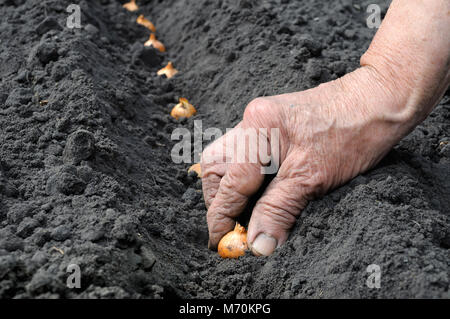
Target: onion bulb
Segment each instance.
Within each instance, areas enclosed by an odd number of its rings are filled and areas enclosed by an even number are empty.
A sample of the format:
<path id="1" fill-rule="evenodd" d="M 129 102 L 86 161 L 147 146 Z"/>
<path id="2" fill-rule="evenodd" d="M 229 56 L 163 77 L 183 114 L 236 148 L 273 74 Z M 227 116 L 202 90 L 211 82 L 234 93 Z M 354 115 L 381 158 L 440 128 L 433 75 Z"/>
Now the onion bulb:
<path id="1" fill-rule="evenodd" d="M 166 75 L 167 78 L 171 78 L 172 77 L 179 72 L 178 71 L 178 70 L 174 68 L 172 62 L 169 62 L 164 68 L 160 69 L 157 73 L 157 75 L 161 76 L 162 75 Z"/>
<path id="2" fill-rule="evenodd" d="M 239 256 L 243 256 L 248 248 L 247 241 L 247 232 L 245 228 L 238 223 L 236 223 L 234 230 L 226 234 L 220 241 L 218 245 L 218 251 L 219 255 L 223 258 L 238 258 Z"/>
<path id="3" fill-rule="evenodd" d="M 165 46 L 158 40 L 157 41 L 156 37 L 154 33 L 151 33 L 150 38 L 145 42 L 144 46 L 153 46 L 153 47 L 161 52 L 165 52 L 166 50 Z"/>
<path id="4" fill-rule="evenodd" d="M 200 178 L 202 177 L 201 168 L 201 164 L 199 163 L 195 163 L 197 164 L 193 164 L 188 170 L 188 174 L 189 173 L 193 171 L 196 172 L 197 176 Z"/>
<path id="5" fill-rule="evenodd" d="M 188 118 L 196 114 L 196 110 L 194 106 L 188 102 L 189 101 L 185 98 L 179 98 L 179 104 L 175 105 L 170 114 L 173 117 L 178 120 L 180 117 L 184 117 Z"/>
<path id="6" fill-rule="evenodd" d="M 150 31 L 155 32 L 156 32 L 156 29 L 153 23 L 144 17 L 144 15 L 140 14 L 142 15 L 139 15 L 136 21 L 139 24 L 149 29 Z"/>
<path id="7" fill-rule="evenodd" d="M 123 7 L 129 11 L 137 11 L 138 9 L 138 7 L 136 3 L 136 0 L 131 0 L 130 2 L 123 4 Z"/>

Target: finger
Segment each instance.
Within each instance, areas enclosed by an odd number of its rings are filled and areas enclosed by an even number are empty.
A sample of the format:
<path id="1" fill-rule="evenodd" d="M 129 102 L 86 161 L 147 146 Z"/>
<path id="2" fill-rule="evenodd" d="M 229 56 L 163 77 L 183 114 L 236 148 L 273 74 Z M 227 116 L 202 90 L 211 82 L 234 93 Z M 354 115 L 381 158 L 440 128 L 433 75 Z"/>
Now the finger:
<path id="1" fill-rule="evenodd" d="M 202 186 L 203 194 L 206 208 L 209 208 L 217 192 L 222 178 L 225 174 L 227 169 L 229 159 L 227 157 L 227 140 L 234 139 L 236 134 L 236 129 L 240 127 L 242 123 L 238 123 L 235 128 L 230 131 L 226 135 L 222 136 L 207 147 L 202 154 L 201 158 Z"/>
<path id="2" fill-rule="evenodd" d="M 226 164 L 217 164 L 210 172 L 208 169 L 204 169 L 202 164 L 202 172 L 204 172 L 202 178 L 202 185 L 203 195 L 205 203 L 207 209 L 209 208 L 216 195 L 220 185 L 220 182 L 226 171 Z"/>
<path id="3" fill-rule="evenodd" d="M 253 210 L 248 229 L 248 240 L 249 246 L 255 255 L 271 255 L 275 249 L 281 245 L 287 240 L 289 231 L 292 227 L 301 211 L 306 206 L 307 201 L 302 191 L 301 183 L 297 180 L 293 178 L 285 178 L 277 176 L 272 181 L 256 204 Z"/>
<path id="4" fill-rule="evenodd" d="M 258 190 L 264 180 L 264 176 L 261 172 L 261 167 L 259 164 L 247 163 L 237 163 L 235 164 L 230 164 L 225 175 L 220 182 L 219 188 L 207 212 L 207 219 L 209 231 L 209 249 L 216 249 L 221 238 L 235 226 L 235 222 L 234 218 L 238 216 L 244 209 L 248 201 L 248 198 Z"/>

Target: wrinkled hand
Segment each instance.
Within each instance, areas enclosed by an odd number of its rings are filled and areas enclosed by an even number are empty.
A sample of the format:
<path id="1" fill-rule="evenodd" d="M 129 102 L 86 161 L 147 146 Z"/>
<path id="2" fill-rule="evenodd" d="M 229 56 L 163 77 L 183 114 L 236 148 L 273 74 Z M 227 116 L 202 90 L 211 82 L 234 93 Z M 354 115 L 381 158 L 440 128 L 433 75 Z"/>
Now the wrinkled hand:
<path id="1" fill-rule="evenodd" d="M 443 30 L 448 30 L 450 25 L 448 17 L 449 1 L 393 0 L 387 13 L 369 48 L 361 58 L 360 63 L 362 67 L 336 80 L 307 91 L 257 99 L 251 102 L 245 110 L 243 120 L 233 130 L 211 144 L 202 154 L 203 192 L 208 211 L 207 216 L 211 248 L 215 248 L 223 235 L 234 227 L 234 220 L 244 209 L 250 196 L 256 193 L 265 179 L 260 167 L 268 163 L 260 157 L 254 162 L 239 163 L 231 155 L 231 161 L 223 162 L 234 149 L 246 150 L 246 136 L 241 129 L 279 129 L 279 148 L 269 133 L 261 140 L 252 141 L 245 159 L 251 159 L 251 150 L 267 143 L 274 159 L 278 158 L 279 170 L 254 207 L 248 228 L 248 242 L 255 255 L 269 255 L 287 240 L 289 230 L 308 201 L 345 182 L 376 164 L 395 144 L 429 114 L 450 85 L 450 39 Z"/>
<path id="2" fill-rule="evenodd" d="M 226 150 L 241 147 L 245 138 L 237 128 L 254 128 L 279 129 L 279 170 L 255 205 L 248 227 L 248 243 L 255 255 L 269 255 L 287 240 L 289 231 L 309 201 L 346 182 L 360 173 L 375 165 L 403 135 L 409 128 L 402 129 L 406 120 L 405 116 L 388 112 L 395 100 L 377 79 L 372 68 L 363 67 L 337 80 L 327 83 L 306 91 L 255 99 L 246 108 L 242 120 L 235 128 L 207 147 L 202 155 L 202 176 L 204 198 L 208 209 L 207 216 L 210 238 L 209 245 L 213 250 L 224 235 L 236 225 L 234 220 L 245 208 L 251 195 L 255 194 L 262 185 L 265 175 L 261 173 L 261 166 L 266 165 L 259 160 L 255 163 L 224 163 Z M 273 151 L 273 144 L 268 133 L 266 139 Z"/>

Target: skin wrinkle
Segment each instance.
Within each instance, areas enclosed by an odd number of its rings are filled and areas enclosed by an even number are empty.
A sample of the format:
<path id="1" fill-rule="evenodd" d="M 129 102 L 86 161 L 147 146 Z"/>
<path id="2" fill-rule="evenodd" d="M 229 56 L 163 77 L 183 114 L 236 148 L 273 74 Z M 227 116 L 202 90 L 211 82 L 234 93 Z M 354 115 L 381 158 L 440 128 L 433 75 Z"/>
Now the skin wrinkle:
<path id="1" fill-rule="evenodd" d="M 318 112 L 308 113 L 314 116 L 301 116 L 295 117 L 303 119 L 306 118 L 308 122 L 300 124 L 301 128 L 306 127 L 312 130 L 299 138 L 297 133 L 292 137 L 293 141 L 291 143 L 291 149 L 299 148 L 303 147 L 304 155 L 310 152 L 317 154 L 314 158 L 319 159 L 327 157 L 323 156 L 328 150 L 323 149 L 323 145 L 328 145 L 322 141 L 329 141 L 330 132 L 333 135 L 338 135 L 334 132 L 336 131 L 337 121 L 335 116 L 325 117 L 322 114 L 335 114 L 327 112 L 330 108 L 324 108 L 325 103 L 321 103 L 315 108 Z M 324 163 L 314 163 L 310 165 L 306 162 L 303 167 L 318 167 L 309 169 L 311 172 L 316 171 L 318 176 L 323 170 L 322 168 L 328 166 Z M 313 173 L 308 177 L 302 177 L 306 180 L 313 180 Z M 297 158 L 297 164 L 301 166 L 302 161 Z M 312 149 L 304 149 L 305 144 L 310 146 Z M 297 130 L 292 130 L 293 132 L 297 132 Z M 297 112 L 300 112 L 298 108 Z"/>
<path id="2" fill-rule="evenodd" d="M 288 132 L 283 125 L 278 125 L 273 122 L 273 118 L 276 117 L 278 120 L 275 122 L 280 123 L 286 122 L 289 117 L 285 115 L 285 112 L 277 112 L 276 116 L 273 116 L 273 110 L 268 102 L 270 101 L 270 97 L 266 98 L 258 98 L 252 101 L 246 108 L 244 113 L 244 117 L 247 121 L 249 126 L 254 127 L 262 127 L 267 129 L 267 139 L 270 146 L 271 144 L 271 138 L 270 129 L 276 128 L 280 130 L 279 136 L 281 139 L 279 144 L 280 150 L 279 158 L 282 163 L 286 157 L 287 151 L 284 146 L 288 144 L 284 139 L 285 136 L 288 136 Z"/>
<path id="3" fill-rule="evenodd" d="M 378 122 L 383 123 L 387 118 L 377 115 L 381 113 L 371 110 L 365 106 L 371 104 L 367 102 L 360 103 L 356 106 L 351 106 L 355 104 L 354 101 L 366 101 L 370 100 L 370 96 L 378 96 L 383 93 L 383 89 L 379 83 L 375 81 L 372 86 L 364 86 L 348 87 L 344 78 L 336 82 L 342 88 L 337 92 L 346 92 L 347 94 L 340 94 L 340 97 L 345 100 L 341 104 L 346 105 L 348 109 L 345 111 L 352 115 L 357 110 L 362 112 L 358 112 L 359 118 L 352 121 L 353 125 L 342 128 L 344 132 L 342 135 L 352 135 L 356 136 L 360 139 L 356 145 L 357 148 L 356 153 L 369 153 L 372 151 L 364 149 L 365 145 L 370 145 L 370 139 L 365 139 L 364 130 L 375 131 L 375 136 L 382 136 L 376 128 L 380 124 L 375 124 Z M 355 177 L 360 171 L 364 171 L 368 168 L 376 164 L 381 158 L 376 157 L 375 160 L 370 160 L 366 166 L 362 161 L 356 163 L 348 176 Z M 367 84 L 367 77 L 361 77 L 359 82 L 354 81 L 349 83 Z M 351 149 L 352 147 L 351 143 L 347 143 L 347 145 L 341 145 L 339 149 Z M 370 91 L 369 92 L 361 90 L 360 87 L 369 87 Z M 371 70 L 361 68 L 358 72 L 366 72 Z M 394 143 L 388 142 L 387 146 Z M 335 168 L 339 171 L 344 171 L 341 169 Z M 345 166 L 345 163 L 338 164 Z M 352 95 L 347 93 L 352 91 Z M 338 179 L 342 181 L 342 176 Z M 358 123 L 357 127 L 353 124 Z M 360 124 L 364 122 L 364 126 Z M 366 119 L 373 119 L 369 121 Z M 372 156 L 367 157 L 370 159 Z M 353 77 L 355 74 L 351 74 Z"/>
<path id="4" fill-rule="evenodd" d="M 417 1 L 413 0 L 406 2 L 399 0 L 392 3 L 384 22 L 375 37 L 366 53 L 361 57 L 361 65 L 371 65 L 376 72 L 385 78 L 386 83 L 391 82 L 397 96 L 401 96 L 404 102 L 400 104 L 403 111 L 402 115 L 411 125 L 410 130 L 429 114 L 443 93 L 436 94 L 447 87 L 450 83 L 444 79 L 448 70 L 450 39 L 447 32 L 441 30 L 450 30 L 450 19 L 446 19 L 442 14 L 449 6 L 449 1 Z M 395 28 L 408 26 L 408 32 L 395 32 Z M 425 39 L 425 43 L 416 39 Z M 439 78 L 445 81 L 435 81 Z"/>
<path id="5" fill-rule="evenodd" d="M 211 210 L 216 202 L 213 203 L 208 211 L 207 216 L 208 223 L 210 232 L 216 235 L 212 238 L 214 243 L 211 243 L 211 237 L 210 240 L 209 246 L 216 248 L 219 239 L 234 226 L 233 218 L 239 214 L 240 210 L 244 208 L 247 203 L 247 198 L 244 196 L 238 197 L 237 198 L 235 194 L 231 201 L 225 201 L 224 206 L 220 206 L 212 212 Z M 234 210 L 228 208 L 233 204 Z M 229 195 L 233 196 L 233 192 Z"/>
<path id="6" fill-rule="evenodd" d="M 318 163 L 311 163 L 311 161 L 308 161 L 308 153 L 302 152 L 298 157 L 293 154 L 296 160 L 295 161 L 291 161 L 283 165 L 282 166 L 278 175 L 276 176 L 285 180 L 290 180 L 296 186 L 299 191 L 301 190 L 303 196 L 308 196 L 312 193 L 314 189 L 319 187 L 322 183 L 323 178 L 320 175 L 323 170 Z M 291 167 L 291 166 L 295 164 L 295 167 Z"/>
<path id="7" fill-rule="evenodd" d="M 222 216 L 221 220 L 222 219 L 227 218 L 231 218 L 236 217 L 236 213 L 235 215 L 234 212 L 230 212 L 230 209 L 229 209 L 231 205 L 235 207 L 238 206 L 238 207 L 242 207 L 246 205 L 247 201 L 246 197 L 242 196 L 243 197 L 237 197 L 235 196 L 231 202 L 226 203 L 218 208 L 218 212 L 216 215 Z"/>
<path id="8" fill-rule="evenodd" d="M 248 201 L 248 197 L 258 189 L 262 182 L 263 175 L 253 173 L 253 177 L 258 177 L 259 179 L 253 179 L 241 171 L 243 166 L 239 164 L 233 164 L 222 179 L 215 199 L 208 210 L 207 217 L 210 234 L 211 233 L 209 246 L 214 248 L 218 245 L 218 240 L 227 232 L 233 228 L 234 224 L 232 218 L 236 217 L 245 207 Z M 249 182 L 245 183 L 241 183 L 239 188 L 236 188 L 236 181 L 241 181 L 245 176 Z M 255 170 L 259 166 L 252 164 L 246 164 L 247 168 L 251 167 Z"/>
<path id="9" fill-rule="evenodd" d="M 266 208 L 264 210 L 260 210 L 264 216 L 271 219 L 272 221 L 281 225 L 289 225 L 295 222 L 296 216 L 292 214 L 292 210 L 289 210 L 281 207 L 285 205 L 277 205 L 272 202 L 262 200 L 260 205 L 258 208 L 262 207 Z M 282 204 L 286 204 L 284 201 Z M 295 205 L 296 208 L 299 205 Z"/>
<path id="10" fill-rule="evenodd" d="M 244 193 L 242 190 L 242 185 L 240 188 L 236 188 L 236 186 L 239 180 L 240 175 L 235 177 L 231 177 L 236 175 L 232 173 L 236 171 L 234 170 L 230 170 L 221 181 L 220 183 L 220 187 L 223 191 L 224 195 L 229 193 L 231 195 L 236 194 L 243 198 L 247 197 L 250 192 L 251 191 L 248 191 Z M 243 189 L 247 188 L 248 184 L 243 184 Z M 230 203 L 225 203 L 226 206 Z"/>
<path id="11" fill-rule="evenodd" d="M 335 99 L 329 97 L 325 100 L 333 101 L 328 108 L 322 107 L 321 114 L 324 114 L 326 118 L 330 119 L 330 124 L 328 130 L 327 135 L 324 141 L 318 145 L 328 145 L 327 149 L 322 149 L 321 153 L 318 154 L 318 158 L 326 159 L 326 153 L 332 152 L 334 153 L 333 149 L 340 146 L 341 142 L 340 134 L 338 134 L 338 119 L 336 118 L 336 114 L 333 110 L 333 108 L 336 108 Z M 333 167 L 334 170 L 338 172 L 338 168 L 341 163 L 338 159 L 333 161 L 329 161 L 322 164 L 322 167 Z M 330 181 L 330 185 L 324 188 L 323 192 L 325 192 L 325 189 L 332 187 L 332 185 L 336 183 L 335 181 Z M 319 169 L 318 172 L 323 172 L 325 169 Z M 334 158 L 338 158 L 337 156 Z"/>
<path id="12" fill-rule="evenodd" d="M 376 80 L 373 85 L 375 86 L 374 91 L 376 87 L 379 91 L 384 91 L 388 93 L 385 97 L 388 100 L 393 101 L 392 104 L 397 105 L 408 105 L 408 103 L 402 101 L 406 99 L 401 93 L 397 93 L 398 89 L 395 85 L 389 84 L 380 84 L 380 81 L 386 81 L 385 76 L 381 75 L 379 71 L 374 67 L 368 64 L 364 66 L 372 73 L 372 77 Z M 389 122 L 393 125 L 399 124 L 403 125 L 407 123 L 415 122 L 414 118 L 415 114 L 414 110 L 408 107 L 404 107 L 399 111 L 394 109 L 393 112 L 376 112 L 374 109 L 374 113 L 378 115 L 380 121 L 385 122 Z"/>

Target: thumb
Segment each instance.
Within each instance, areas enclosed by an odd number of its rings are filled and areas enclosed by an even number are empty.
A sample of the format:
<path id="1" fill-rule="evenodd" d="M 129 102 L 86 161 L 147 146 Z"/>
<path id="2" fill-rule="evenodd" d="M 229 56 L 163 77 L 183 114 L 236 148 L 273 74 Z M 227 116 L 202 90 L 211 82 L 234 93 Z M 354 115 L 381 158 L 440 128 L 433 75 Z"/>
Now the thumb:
<path id="1" fill-rule="evenodd" d="M 280 246 L 287 240 L 289 231 L 295 223 L 296 218 L 307 203 L 306 197 L 302 192 L 301 182 L 293 178 L 285 178 L 276 176 L 269 185 L 262 196 L 256 204 L 253 210 L 248 229 L 248 243 L 255 255 L 271 255 L 276 248 Z"/>

